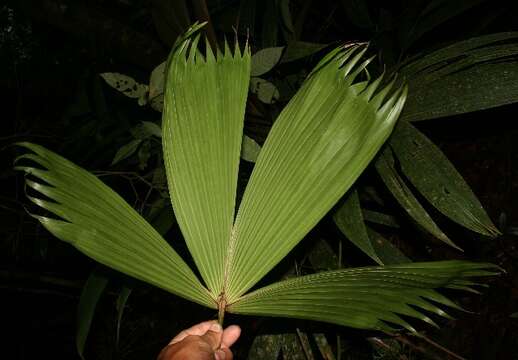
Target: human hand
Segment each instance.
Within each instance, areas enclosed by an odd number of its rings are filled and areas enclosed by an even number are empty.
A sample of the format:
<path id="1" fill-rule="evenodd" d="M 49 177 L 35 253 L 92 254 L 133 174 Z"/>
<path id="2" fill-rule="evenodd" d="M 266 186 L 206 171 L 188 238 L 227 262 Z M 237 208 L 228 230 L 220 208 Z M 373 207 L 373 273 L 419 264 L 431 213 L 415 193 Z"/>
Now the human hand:
<path id="1" fill-rule="evenodd" d="M 240 327 L 236 325 L 232 325 L 223 330 L 221 326 L 215 321 L 207 321 L 196 325 L 179 333 L 160 353 L 157 360 L 232 360 L 233 355 L 229 348 L 236 342 L 240 335 L 241 331 Z"/>

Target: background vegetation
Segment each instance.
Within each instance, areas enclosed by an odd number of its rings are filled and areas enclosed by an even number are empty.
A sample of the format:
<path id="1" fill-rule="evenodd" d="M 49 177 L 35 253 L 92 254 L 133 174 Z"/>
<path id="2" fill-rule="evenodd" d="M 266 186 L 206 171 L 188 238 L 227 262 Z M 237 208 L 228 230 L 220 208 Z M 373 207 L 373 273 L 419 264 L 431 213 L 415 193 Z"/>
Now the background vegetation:
<path id="1" fill-rule="evenodd" d="M 22 179 L 10 169 L 16 151 L 9 145 L 20 139 L 42 143 L 88 169 L 95 171 L 171 239 L 181 236 L 167 204 L 157 127 L 160 123 L 160 66 L 176 36 L 192 21 L 211 19 L 213 42 L 223 37 L 248 36 L 254 51 L 267 48 L 264 58 L 257 58 L 245 125 L 249 150 L 242 155 L 253 161 L 255 145 L 262 143 L 274 119 L 326 46 L 345 41 L 371 41 L 371 51 L 381 54 L 377 69 L 398 67 L 412 57 L 452 45 L 445 59 L 432 58 L 426 67 L 403 70 L 411 81 L 415 73 L 414 91 L 423 94 L 407 104 L 406 120 L 423 120 L 414 125 L 440 147 L 470 185 L 490 216 L 482 225 L 462 223 L 474 232 L 454 224 L 456 210 L 446 216 L 424 191 L 435 187 L 415 182 L 400 156 L 393 167 L 412 195 L 403 203 L 377 165 L 366 172 L 358 189 L 363 216 L 369 225 L 367 241 L 417 260 L 466 259 L 492 262 L 503 266 L 508 274 L 492 280 L 482 296 L 451 294 L 463 306 L 476 314 L 455 313 L 456 321 L 441 322 L 441 331 L 422 326 L 422 331 L 432 343 L 403 335 L 393 338 L 310 322 L 246 318 L 236 319 L 245 330 L 236 352 L 240 358 L 265 358 L 279 351 L 284 358 L 405 359 L 463 357 L 475 359 L 511 359 L 515 354 L 518 324 L 514 314 L 518 312 L 516 228 L 517 224 L 515 160 L 517 128 L 515 121 L 518 77 L 516 34 L 500 35 L 485 42 L 479 36 L 517 30 L 516 5 L 483 1 L 396 1 L 389 4 L 357 0 L 329 1 L 224 1 L 113 0 L 107 1 L 24 0 L 7 2 L 0 7 L 0 42 L 5 112 L 2 133 L 2 227 L 0 274 L 4 325 L 8 331 L 6 357 L 20 359 L 42 356 L 76 358 L 76 312 L 86 279 L 90 276 L 93 298 L 82 303 L 80 324 L 87 324 L 97 290 L 101 290 L 85 349 L 86 359 L 152 359 L 171 336 L 188 325 L 215 316 L 210 311 L 97 266 L 69 246 L 56 240 L 26 215 Z M 372 260 L 345 238 L 365 245 L 351 226 L 340 221 L 340 206 L 313 231 L 305 242 L 270 276 L 277 277 L 336 267 L 372 264 Z M 417 174 L 437 185 L 437 173 L 417 168 Z M 416 218 L 414 198 L 431 217 Z M 241 169 L 243 185 L 253 165 L 251 161 Z M 464 48 L 458 42 L 478 36 L 476 43 Z M 462 253 L 443 243 L 449 239 L 464 249 Z M 391 149 L 396 152 L 406 143 L 392 140 Z M 495 237 L 490 217 L 503 235 Z M 416 154 L 418 148 L 398 153 Z M 430 156 L 428 147 L 420 155 Z M 132 76 L 124 79 L 115 73 Z"/>

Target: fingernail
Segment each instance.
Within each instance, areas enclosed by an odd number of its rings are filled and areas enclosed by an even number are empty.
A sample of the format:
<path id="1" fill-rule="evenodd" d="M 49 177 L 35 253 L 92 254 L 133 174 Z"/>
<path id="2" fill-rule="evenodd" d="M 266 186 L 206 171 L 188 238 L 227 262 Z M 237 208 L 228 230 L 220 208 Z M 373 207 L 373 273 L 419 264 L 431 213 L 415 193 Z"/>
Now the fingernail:
<path id="1" fill-rule="evenodd" d="M 218 323 L 213 323 L 210 328 L 211 331 L 217 332 L 221 332 L 222 330 L 222 328 L 220 324 Z"/>
<path id="2" fill-rule="evenodd" d="M 215 359 L 218 360 L 225 360 L 226 356 L 225 352 L 224 352 L 220 350 L 219 350 L 215 352 Z"/>

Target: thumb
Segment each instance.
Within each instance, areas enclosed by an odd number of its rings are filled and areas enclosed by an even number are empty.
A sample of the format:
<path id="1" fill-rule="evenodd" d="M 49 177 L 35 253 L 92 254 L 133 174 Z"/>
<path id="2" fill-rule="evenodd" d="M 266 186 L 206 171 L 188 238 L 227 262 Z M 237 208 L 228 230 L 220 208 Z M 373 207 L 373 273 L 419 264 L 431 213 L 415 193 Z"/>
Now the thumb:
<path id="1" fill-rule="evenodd" d="M 220 348 L 222 337 L 222 332 L 223 334 L 222 327 L 217 323 L 213 323 L 215 324 L 212 324 L 209 330 L 203 335 L 201 337 L 204 341 L 210 345 L 211 349 L 215 351 L 216 350 Z"/>

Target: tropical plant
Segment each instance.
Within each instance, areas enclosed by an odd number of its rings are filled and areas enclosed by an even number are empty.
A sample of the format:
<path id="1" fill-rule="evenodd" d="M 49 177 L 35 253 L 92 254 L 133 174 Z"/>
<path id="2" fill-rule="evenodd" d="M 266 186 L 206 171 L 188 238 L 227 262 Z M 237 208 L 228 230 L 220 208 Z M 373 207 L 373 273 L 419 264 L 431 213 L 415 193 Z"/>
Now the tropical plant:
<path id="1" fill-rule="evenodd" d="M 27 173 L 28 199 L 59 218 L 32 214 L 43 226 L 60 239 L 69 243 L 96 261 L 201 305 L 217 310 L 219 321 L 223 322 L 225 312 L 298 318 L 323 321 L 363 329 L 375 329 L 390 332 L 402 327 L 416 334 L 414 328 L 402 315 L 435 324 L 422 310 L 448 317 L 439 305 L 459 307 L 435 290 L 440 287 L 473 291 L 474 282 L 468 278 L 495 274 L 497 267 L 491 264 L 460 261 L 420 262 L 327 271 L 293 278 L 254 290 L 254 286 L 284 258 L 350 188 L 390 135 L 403 108 L 407 93 L 406 87 L 383 75 L 371 81 L 364 71 L 372 58 L 364 60 L 366 45 L 341 46 L 331 51 L 320 61 L 276 120 L 258 157 L 254 169 L 236 213 L 236 189 L 251 58 L 248 43 L 243 48 L 237 43 L 232 51 L 226 41 L 223 51 L 215 50 L 206 41 L 204 53 L 198 45 L 200 25 L 195 25 L 176 42 L 167 63 L 162 132 L 164 160 L 172 206 L 190 252 L 203 282 L 161 235 L 118 195 L 94 175 L 41 146 L 31 143 L 18 144 L 31 151 L 18 157 L 16 169 Z M 29 161 L 38 165 L 20 164 Z"/>

